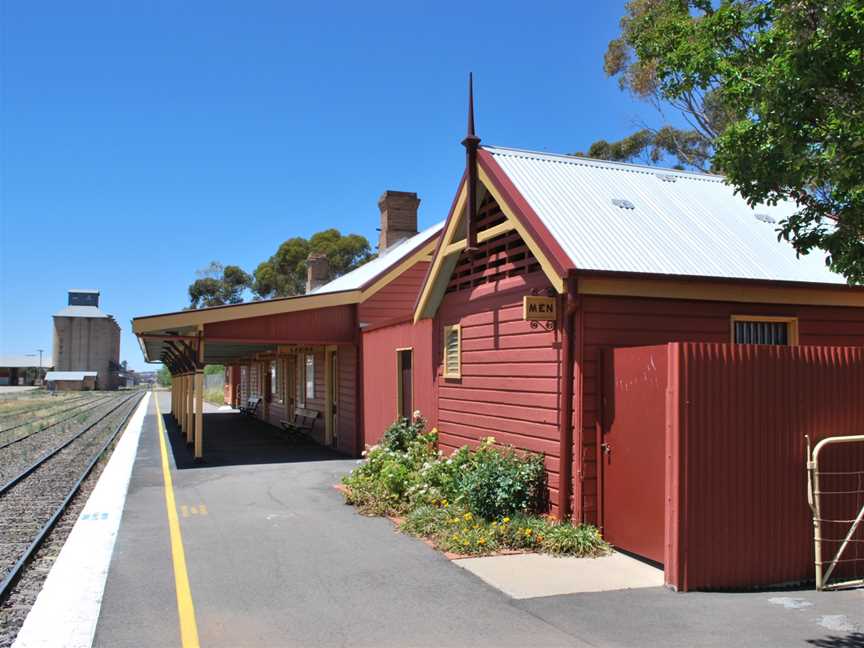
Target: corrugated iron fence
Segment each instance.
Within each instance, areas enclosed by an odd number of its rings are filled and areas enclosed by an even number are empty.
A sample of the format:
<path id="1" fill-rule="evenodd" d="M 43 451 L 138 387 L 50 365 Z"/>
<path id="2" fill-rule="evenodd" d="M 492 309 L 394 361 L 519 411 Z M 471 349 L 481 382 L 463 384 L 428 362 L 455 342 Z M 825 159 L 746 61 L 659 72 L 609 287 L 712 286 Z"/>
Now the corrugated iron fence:
<path id="1" fill-rule="evenodd" d="M 864 432 L 864 352 L 863 348 L 769 346 L 677 343 L 669 345 L 669 378 L 667 408 L 667 483 L 666 558 L 667 582 L 681 589 L 743 588 L 812 580 L 814 575 L 812 521 L 807 501 L 805 434 L 814 442 L 828 436 L 846 435 Z M 824 458 L 825 469 L 839 472 L 864 470 L 864 453 L 860 447 L 831 449 Z M 833 498 L 825 517 L 848 518 L 860 510 L 864 494 L 844 483 L 848 496 Z M 838 576 L 855 577 L 864 573 L 864 531 L 857 535 Z M 845 531 L 838 526 L 825 536 L 841 540 Z"/>
<path id="2" fill-rule="evenodd" d="M 604 518 L 614 523 L 609 506 L 627 507 L 629 502 L 615 497 L 615 464 L 626 462 L 624 453 L 645 443 L 644 434 L 665 448 L 665 463 L 644 461 L 628 466 L 626 478 L 643 485 L 663 480 L 664 508 L 663 519 L 647 523 L 635 514 L 628 516 L 643 534 L 663 528 L 665 581 L 678 589 L 741 589 L 814 580 L 813 522 L 807 501 L 806 434 L 814 444 L 824 437 L 864 433 L 864 348 L 766 346 L 675 342 L 664 347 L 614 349 L 611 380 L 606 380 L 606 398 L 615 397 L 603 431 L 610 448 L 604 469 Z M 852 475 L 845 482 L 838 476 L 832 487 L 850 494 L 831 498 L 822 517 L 841 520 L 854 517 L 864 503 L 864 486 L 856 487 L 854 472 L 864 470 L 864 444 L 826 450 L 819 469 Z M 634 402 L 642 414 L 652 411 L 634 391 L 644 391 L 647 398 L 662 398 L 651 373 L 662 364 L 666 368 L 665 411 L 665 439 L 661 427 L 619 410 Z M 864 526 L 855 535 L 836 576 L 850 578 L 864 576 Z M 831 556 L 848 530 L 849 524 L 823 529 Z M 667 362 L 657 362 L 657 355 L 665 353 Z M 626 548 L 639 553 L 639 543 Z"/>

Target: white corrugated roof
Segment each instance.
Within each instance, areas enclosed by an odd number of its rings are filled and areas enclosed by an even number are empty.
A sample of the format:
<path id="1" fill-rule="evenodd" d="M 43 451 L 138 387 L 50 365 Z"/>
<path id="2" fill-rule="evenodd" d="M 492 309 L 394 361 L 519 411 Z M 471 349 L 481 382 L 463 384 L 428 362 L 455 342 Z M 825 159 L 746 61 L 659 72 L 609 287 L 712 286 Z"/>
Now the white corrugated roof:
<path id="1" fill-rule="evenodd" d="M 24 354 L 22 355 L 0 355 L 0 367 L 17 368 L 40 367 L 40 359 L 39 354 Z M 42 368 L 50 368 L 52 365 L 52 359 L 50 351 L 42 355 Z"/>
<path id="2" fill-rule="evenodd" d="M 846 283 L 844 278 L 825 267 L 824 254 L 814 253 L 798 258 L 789 242 L 777 241 L 776 225 L 764 220 L 779 221 L 796 210 L 790 202 L 752 208 L 719 176 L 496 147 L 483 147 L 498 163 L 578 269 L 588 270 L 827 283 Z M 616 206 L 612 200 L 630 201 L 632 208 Z"/>
<path id="3" fill-rule="evenodd" d="M 444 224 L 442 221 L 413 236 L 393 245 L 370 261 L 350 272 L 329 282 L 310 292 L 309 294 L 318 294 L 359 289 L 367 283 L 408 257 L 424 243 L 441 230 Z"/>
<path id="4" fill-rule="evenodd" d="M 45 380 L 48 381 L 83 381 L 85 377 L 96 377 L 98 372 L 94 371 L 52 371 L 46 373 Z"/>

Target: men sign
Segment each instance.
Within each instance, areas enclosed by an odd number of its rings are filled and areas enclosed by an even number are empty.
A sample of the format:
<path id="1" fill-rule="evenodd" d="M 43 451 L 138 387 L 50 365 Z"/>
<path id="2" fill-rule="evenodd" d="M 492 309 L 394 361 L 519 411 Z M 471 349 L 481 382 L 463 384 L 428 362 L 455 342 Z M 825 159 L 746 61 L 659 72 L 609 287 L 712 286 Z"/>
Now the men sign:
<path id="1" fill-rule="evenodd" d="M 523 296 L 523 319 L 527 321 L 551 321 L 557 319 L 557 301 L 555 297 L 539 296 Z"/>

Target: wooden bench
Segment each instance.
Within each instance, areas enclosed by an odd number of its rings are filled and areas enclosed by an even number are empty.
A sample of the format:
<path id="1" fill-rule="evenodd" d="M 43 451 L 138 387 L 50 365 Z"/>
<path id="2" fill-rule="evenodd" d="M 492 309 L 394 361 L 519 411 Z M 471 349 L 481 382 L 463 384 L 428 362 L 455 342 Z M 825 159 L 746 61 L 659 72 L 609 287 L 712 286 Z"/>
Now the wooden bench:
<path id="1" fill-rule="evenodd" d="M 296 408 L 291 420 L 281 420 L 280 423 L 285 430 L 296 434 L 311 433 L 314 429 L 315 423 L 320 414 L 317 410 L 302 408 Z"/>
<path id="2" fill-rule="evenodd" d="M 241 406 L 239 409 L 240 413 L 245 415 L 254 416 L 260 403 L 262 399 L 259 396 L 254 398 L 249 398 L 246 403 L 245 406 Z"/>

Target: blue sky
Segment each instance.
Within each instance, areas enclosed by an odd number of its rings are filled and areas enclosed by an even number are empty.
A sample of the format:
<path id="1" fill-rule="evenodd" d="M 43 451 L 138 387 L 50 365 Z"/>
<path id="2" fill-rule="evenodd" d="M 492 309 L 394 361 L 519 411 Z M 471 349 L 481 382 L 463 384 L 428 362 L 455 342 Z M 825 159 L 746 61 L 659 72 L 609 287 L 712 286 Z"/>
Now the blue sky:
<path id="1" fill-rule="evenodd" d="M 626 96 L 602 71 L 603 51 L 616 32 L 624 2 L 382 2 L 353 3 L 227 2 L 2 2 L 0 149 L 0 353 L 28 353 L 51 348 L 51 315 L 65 305 L 67 288 L 100 288 L 103 306 L 123 327 L 121 358 L 137 369 L 147 369 L 128 323 L 133 316 L 180 309 L 188 304 L 187 286 L 210 260 L 241 265 L 250 272 L 287 238 L 330 227 L 367 236 L 374 245 L 378 221 L 377 198 L 387 188 L 419 193 L 421 228 L 445 217 L 463 167 L 467 72 L 474 70 L 478 133 L 485 143 L 562 152 L 585 150 L 594 139 L 623 137 L 640 121 L 659 122 L 654 110 Z"/>

